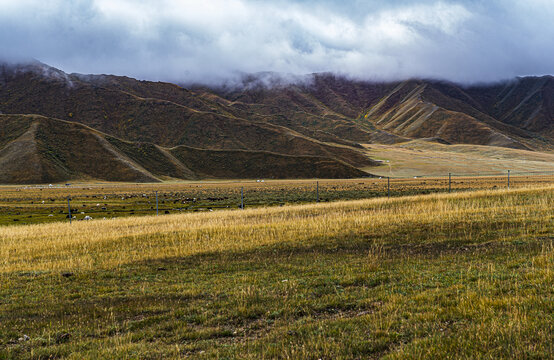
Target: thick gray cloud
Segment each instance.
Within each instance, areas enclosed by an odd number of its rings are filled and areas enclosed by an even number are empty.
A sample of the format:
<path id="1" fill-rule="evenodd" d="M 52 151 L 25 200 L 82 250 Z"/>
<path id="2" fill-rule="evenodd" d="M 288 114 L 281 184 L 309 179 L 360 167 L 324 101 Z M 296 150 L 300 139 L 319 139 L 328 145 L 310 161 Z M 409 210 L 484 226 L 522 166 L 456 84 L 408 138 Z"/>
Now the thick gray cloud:
<path id="1" fill-rule="evenodd" d="M 89 1 L 37 0 L 0 0 L 0 56 L 11 61 L 34 58 L 69 72 L 92 73 L 110 73 L 154 80 L 215 82 L 235 77 L 239 74 L 266 71 L 300 74 L 329 71 L 364 79 L 395 79 L 411 77 L 431 77 L 463 82 L 492 81 L 524 75 L 554 73 L 554 25 L 554 7 L 551 0 L 433 1 L 429 0 L 403 1 L 277 0 L 273 1 L 251 0 L 93 0 Z"/>

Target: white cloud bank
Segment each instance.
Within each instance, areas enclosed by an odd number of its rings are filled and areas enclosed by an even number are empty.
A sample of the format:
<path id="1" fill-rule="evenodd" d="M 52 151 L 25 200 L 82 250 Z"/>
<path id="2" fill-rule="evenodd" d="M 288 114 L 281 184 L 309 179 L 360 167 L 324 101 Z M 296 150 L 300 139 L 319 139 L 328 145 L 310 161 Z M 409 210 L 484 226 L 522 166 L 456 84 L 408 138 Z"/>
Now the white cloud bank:
<path id="1" fill-rule="evenodd" d="M 554 73 L 554 25 L 554 7 L 550 0 L 434 1 L 357 1 L 275 0 L 93 0 L 89 1 L 37 0 L 0 0 L 0 57 L 13 61 L 34 58 L 69 72 L 92 73 L 110 73 L 154 80 L 212 83 L 233 77 L 240 73 L 271 71 L 298 74 L 317 72 L 333 72 L 364 79 L 396 79 L 412 77 L 439 78 L 462 82 L 485 82 L 525 75 Z"/>

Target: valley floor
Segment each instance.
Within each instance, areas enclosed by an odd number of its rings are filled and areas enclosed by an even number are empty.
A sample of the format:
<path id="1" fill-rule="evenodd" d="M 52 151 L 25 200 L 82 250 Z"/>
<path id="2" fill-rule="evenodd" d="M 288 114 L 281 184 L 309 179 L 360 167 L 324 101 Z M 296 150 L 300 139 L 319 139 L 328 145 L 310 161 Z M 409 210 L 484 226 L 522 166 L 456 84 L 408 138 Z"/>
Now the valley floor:
<path id="1" fill-rule="evenodd" d="M 229 211 L 79 222 L 0 227 L 0 358 L 67 358 L 71 359 L 126 358 L 213 358 L 354 359 L 358 358 L 417 359 L 455 358 L 546 359 L 554 355 L 554 211 L 554 185 L 539 187 L 362 200 Z"/>
<path id="2" fill-rule="evenodd" d="M 371 144 L 365 145 L 369 155 L 373 159 L 382 161 L 383 166 L 364 169 L 367 171 L 380 176 L 402 177 L 411 176 L 444 176 L 450 173 L 462 175 L 472 175 L 496 173 L 504 173 L 508 170 L 521 173 L 544 172 L 554 172 L 554 153 L 550 152 L 528 151 L 491 146 L 469 145 L 447 145 L 419 140 L 415 140 L 410 142 L 393 145 L 385 145 Z"/>

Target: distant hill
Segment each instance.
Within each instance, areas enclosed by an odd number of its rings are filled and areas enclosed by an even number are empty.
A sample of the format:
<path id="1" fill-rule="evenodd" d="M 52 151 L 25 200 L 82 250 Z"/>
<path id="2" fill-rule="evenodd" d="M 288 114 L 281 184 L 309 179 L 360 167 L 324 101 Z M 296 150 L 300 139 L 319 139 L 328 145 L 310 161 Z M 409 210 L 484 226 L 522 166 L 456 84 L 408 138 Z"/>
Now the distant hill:
<path id="1" fill-rule="evenodd" d="M 465 87 L 445 82 L 419 80 L 385 83 L 374 83 L 350 80 L 328 74 L 315 74 L 293 84 L 280 81 L 276 74 L 268 87 L 267 74 L 245 77 L 243 83 L 217 88 L 194 86 L 188 89 L 169 83 L 141 81 L 120 76 L 69 74 L 37 62 L 23 65 L 0 65 L 0 133 L 0 173 L 0 182 L 49 182 L 80 178 L 128 181 L 154 181 L 168 177 L 185 179 L 211 177 L 218 178 L 268 177 L 354 177 L 368 175 L 359 169 L 367 169 L 377 163 L 368 158 L 360 143 L 392 144 L 422 138 L 449 144 L 493 145 L 519 149 L 554 150 L 554 77 L 522 78 L 503 83 Z M 100 158 L 112 161 L 101 165 L 82 164 Z"/>
<path id="2" fill-rule="evenodd" d="M 297 156 L 278 154 L 263 151 L 241 150 L 215 150 L 199 149 L 182 145 L 171 148 L 165 148 L 154 144 L 124 141 L 92 129 L 81 124 L 48 118 L 36 115 L 0 115 L 0 183 L 42 183 L 59 182 L 73 179 L 78 180 L 95 179 L 113 181 L 146 182 L 156 182 L 169 178 L 189 179 L 212 178 L 304 178 L 312 177 L 327 178 L 347 178 L 368 176 L 368 174 L 352 166 L 333 158 L 313 156 Z"/>

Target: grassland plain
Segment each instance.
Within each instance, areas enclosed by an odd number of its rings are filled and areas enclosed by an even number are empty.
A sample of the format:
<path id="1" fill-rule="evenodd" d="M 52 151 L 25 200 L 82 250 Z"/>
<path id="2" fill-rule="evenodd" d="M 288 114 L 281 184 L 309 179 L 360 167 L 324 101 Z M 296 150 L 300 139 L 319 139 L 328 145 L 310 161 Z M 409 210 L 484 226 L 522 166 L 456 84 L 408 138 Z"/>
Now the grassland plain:
<path id="1" fill-rule="evenodd" d="M 436 177 L 391 178 L 389 192 L 387 178 L 338 179 L 268 180 L 263 182 L 251 180 L 187 182 L 172 182 L 148 184 L 113 183 L 92 183 L 76 184 L 69 186 L 0 186 L 0 225 L 17 225 L 68 221 L 68 198 L 71 199 L 72 216 L 77 220 L 82 220 L 88 216 L 94 219 L 113 218 L 156 214 L 156 190 L 158 194 L 158 206 L 160 215 L 230 209 L 235 209 L 241 204 L 240 191 L 244 188 L 245 204 L 247 208 L 311 203 L 315 202 L 318 194 L 321 202 L 363 199 L 387 196 L 393 197 L 444 192 L 448 192 L 449 186 L 448 176 Z M 496 176 L 461 176 L 454 174 L 450 186 L 453 191 L 463 191 L 481 189 L 495 189 L 508 187 L 507 172 L 502 173 L 496 172 Z M 510 179 L 510 187 L 524 187 L 532 185 L 546 185 L 554 183 L 554 171 L 538 173 L 526 173 L 512 172 Z"/>
<path id="2" fill-rule="evenodd" d="M 285 359 L 416 358 L 550 359 L 554 355 L 554 185 L 540 187 L 350 201 L 254 209 L 107 220 L 0 227 L 0 358 L 111 358 L 281 358 Z"/>
<path id="3" fill-rule="evenodd" d="M 521 173 L 538 172 L 554 172 L 554 153 L 522 150 L 490 146 L 470 145 L 466 144 L 448 145 L 422 140 L 415 140 L 393 145 L 366 144 L 369 156 L 374 159 L 385 160 L 384 166 L 365 169 L 369 172 L 379 176 L 403 177 L 410 176 L 443 176 L 448 173 L 459 174 L 472 174 L 497 172 L 504 173 L 508 170 Z"/>

